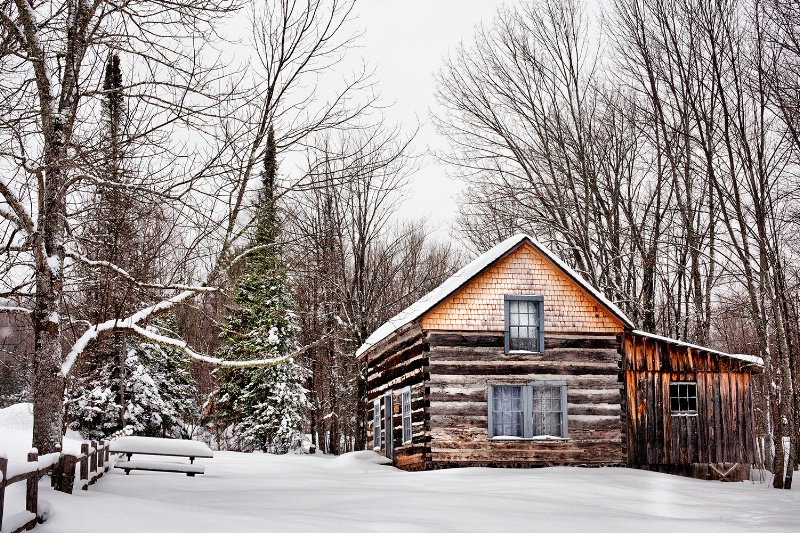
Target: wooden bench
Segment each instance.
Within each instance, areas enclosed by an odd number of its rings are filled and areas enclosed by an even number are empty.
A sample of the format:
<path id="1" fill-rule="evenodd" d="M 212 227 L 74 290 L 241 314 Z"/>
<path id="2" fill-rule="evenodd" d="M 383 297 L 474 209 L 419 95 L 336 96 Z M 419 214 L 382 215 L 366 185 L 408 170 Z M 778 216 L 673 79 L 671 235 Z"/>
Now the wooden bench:
<path id="1" fill-rule="evenodd" d="M 194 465 L 195 458 L 213 458 L 213 452 L 205 443 L 189 440 L 129 436 L 117 439 L 111 443 L 110 452 L 127 456 L 127 460 L 117 460 L 114 466 L 125 471 L 128 476 L 132 470 L 184 473 L 191 477 L 204 473 L 204 465 Z M 141 455 L 175 457 L 186 457 L 190 460 L 189 464 L 184 463 L 144 460 L 130 460 L 134 454 Z"/>

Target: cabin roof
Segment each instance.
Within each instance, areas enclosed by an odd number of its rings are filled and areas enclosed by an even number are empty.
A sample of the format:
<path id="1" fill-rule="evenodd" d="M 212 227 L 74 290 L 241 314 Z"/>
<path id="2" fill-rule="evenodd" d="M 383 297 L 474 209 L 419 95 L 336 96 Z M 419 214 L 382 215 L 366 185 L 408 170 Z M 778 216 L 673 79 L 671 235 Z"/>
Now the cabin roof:
<path id="1" fill-rule="evenodd" d="M 517 234 L 505 240 L 481 255 L 461 269 L 439 286 L 382 325 L 366 339 L 364 343 L 356 352 L 356 356 L 360 357 L 369 349 L 391 335 L 399 329 L 419 318 L 470 282 L 495 263 L 526 242 L 552 263 L 568 277 L 619 320 L 628 328 L 633 328 L 633 323 L 616 305 L 605 297 L 545 246 L 526 234 Z"/>
<path id="2" fill-rule="evenodd" d="M 697 345 L 671 338 L 665 337 L 639 330 L 635 330 L 631 332 L 636 335 L 677 345 L 693 349 L 700 350 L 722 356 L 743 361 L 763 367 L 764 363 L 762 357 L 744 354 L 732 354 L 711 349 L 707 347 Z"/>

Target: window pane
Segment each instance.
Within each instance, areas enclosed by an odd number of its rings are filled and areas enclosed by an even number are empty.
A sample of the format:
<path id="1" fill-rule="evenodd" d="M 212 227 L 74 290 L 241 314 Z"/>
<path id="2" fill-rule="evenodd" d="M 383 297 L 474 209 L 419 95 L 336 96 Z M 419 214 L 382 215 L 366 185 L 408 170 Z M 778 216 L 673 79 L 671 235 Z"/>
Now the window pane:
<path id="1" fill-rule="evenodd" d="M 508 323 L 509 349 L 513 350 L 536 351 L 540 351 L 541 347 L 539 343 L 541 312 L 541 302 L 530 300 L 508 300 Z"/>
<path id="2" fill-rule="evenodd" d="M 547 435 L 554 436 L 562 436 L 562 431 L 563 415 L 561 397 L 561 386 L 537 386 L 533 388 L 533 403 L 532 407 L 533 417 L 533 436 L 540 436 Z"/>
<path id="3" fill-rule="evenodd" d="M 676 383 L 670 385 L 669 389 L 670 395 L 670 403 L 671 411 L 676 414 L 686 413 L 689 414 L 696 414 L 697 410 L 697 388 L 696 383 Z"/>
<path id="4" fill-rule="evenodd" d="M 493 436 L 512 436 L 523 437 L 522 386 L 499 385 L 493 387 Z"/>

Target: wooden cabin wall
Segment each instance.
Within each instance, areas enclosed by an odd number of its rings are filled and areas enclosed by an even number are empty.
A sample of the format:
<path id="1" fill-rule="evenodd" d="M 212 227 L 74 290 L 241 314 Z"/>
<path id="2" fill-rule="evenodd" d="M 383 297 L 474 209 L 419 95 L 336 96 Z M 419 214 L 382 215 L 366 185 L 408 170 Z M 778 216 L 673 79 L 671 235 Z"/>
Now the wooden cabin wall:
<path id="1" fill-rule="evenodd" d="M 754 445 L 755 441 L 751 379 L 751 366 L 746 362 L 705 351 L 627 333 L 622 336 L 621 349 L 625 385 L 624 406 L 626 413 L 626 449 L 629 466 L 699 477 L 714 473 L 707 465 L 732 465 L 737 463 L 742 467 L 734 478 L 744 478 L 749 471 L 749 465 L 755 462 Z M 697 382 L 698 407 L 696 416 L 673 416 L 670 409 L 669 383 L 681 381 Z"/>
<path id="2" fill-rule="evenodd" d="M 486 466 L 523 467 L 557 465 L 591 465 L 624 464 L 621 416 L 621 384 L 619 380 L 619 344 L 617 335 L 545 335 L 545 352 L 541 354 L 504 354 L 504 336 L 497 332 L 433 332 L 425 332 L 425 343 L 429 360 L 430 441 L 430 458 L 433 468 L 460 466 Z M 488 440 L 488 385 L 493 382 L 526 383 L 535 380 L 566 381 L 568 402 L 567 422 L 569 439 L 565 441 L 519 440 Z"/>
<path id="3" fill-rule="evenodd" d="M 397 467 L 409 470 L 421 470 L 426 468 L 430 450 L 429 443 L 427 405 L 425 394 L 425 381 L 427 377 L 428 358 L 423 349 L 422 330 L 417 326 L 402 331 L 379 344 L 368 356 L 367 395 L 368 426 L 367 431 L 368 440 L 366 449 L 373 449 L 374 426 L 373 428 L 374 400 L 385 395 L 388 391 L 392 391 L 392 403 L 394 407 L 392 416 L 393 434 L 393 458 Z M 402 388 L 411 386 L 412 428 L 412 441 L 408 444 L 402 444 L 402 424 L 401 401 Z M 385 443 L 378 451 L 383 454 L 385 450 Z M 380 420 L 385 420 L 383 411 Z"/>

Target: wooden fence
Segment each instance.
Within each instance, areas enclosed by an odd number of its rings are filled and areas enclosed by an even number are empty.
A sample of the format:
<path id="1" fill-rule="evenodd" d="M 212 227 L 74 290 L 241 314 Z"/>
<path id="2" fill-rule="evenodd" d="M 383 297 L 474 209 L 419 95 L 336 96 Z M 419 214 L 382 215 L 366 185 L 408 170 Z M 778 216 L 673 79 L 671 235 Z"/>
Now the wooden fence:
<path id="1" fill-rule="evenodd" d="M 31 529 L 43 521 L 38 502 L 38 481 L 45 474 L 50 474 L 52 487 L 56 490 L 72 494 L 75 485 L 76 477 L 81 490 L 85 490 L 106 472 L 110 465 L 109 441 L 82 443 L 79 456 L 57 452 L 39 457 L 35 448 L 28 454 L 27 463 L 10 463 L 5 456 L 0 455 L 0 529 L 14 533 Z M 4 522 L 5 491 L 7 486 L 22 481 L 26 481 L 26 510 L 7 517 Z"/>

